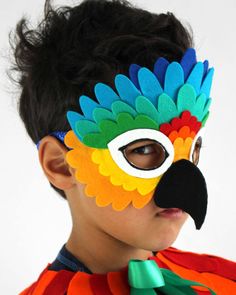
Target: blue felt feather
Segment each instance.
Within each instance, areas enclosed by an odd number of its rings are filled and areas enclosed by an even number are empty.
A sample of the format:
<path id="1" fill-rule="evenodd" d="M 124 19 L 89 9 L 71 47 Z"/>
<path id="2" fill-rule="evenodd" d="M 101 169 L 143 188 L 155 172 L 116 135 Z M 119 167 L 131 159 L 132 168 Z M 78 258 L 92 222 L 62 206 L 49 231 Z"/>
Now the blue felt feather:
<path id="1" fill-rule="evenodd" d="M 88 96 L 82 95 L 79 99 L 79 103 L 82 111 L 85 117 L 90 120 L 93 120 L 93 110 L 98 107 L 102 107 L 100 105 L 90 98 Z"/>
<path id="2" fill-rule="evenodd" d="M 204 67 L 202 62 L 198 62 L 194 67 L 189 76 L 186 82 L 186 83 L 191 84 L 194 88 L 196 92 L 196 95 L 199 95 L 203 76 Z"/>
<path id="3" fill-rule="evenodd" d="M 154 67 L 153 71 L 155 75 L 159 81 L 161 86 L 162 86 L 163 89 L 164 87 L 164 82 L 166 70 L 169 64 L 169 63 L 165 58 L 161 57 L 157 59 L 154 65 Z"/>
<path id="4" fill-rule="evenodd" d="M 175 101 L 176 101 L 177 95 L 177 93 L 179 89 L 184 83 L 184 74 L 183 69 L 180 65 L 180 64 L 176 62 L 172 62 L 167 68 L 165 78 L 164 88 L 164 92 L 169 96 Z"/>
<path id="5" fill-rule="evenodd" d="M 84 120 L 85 118 L 85 117 L 76 112 L 72 111 L 68 111 L 67 114 L 67 119 L 71 127 L 74 132 L 74 133 L 78 135 L 76 129 L 76 123 L 81 120 Z"/>
<path id="6" fill-rule="evenodd" d="M 94 90 L 96 97 L 98 101 L 101 106 L 110 110 L 111 108 L 112 103 L 117 100 L 121 100 L 120 99 L 119 97 L 111 87 L 103 83 L 97 83 L 95 86 Z"/>
<path id="7" fill-rule="evenodd" d="M 205 93 L 207 98 L 208 96 L 209 98 L 212 82 L 214 72 L 214 68 L 210 68 L 208 72 L 201 86 L 201 90 L 200 91 L 201 93 Z"/>
<path id="8" fill-rule="evenodd" d="M 208 60 L 206 60 L 203 62 L 204 68 L 203 79 L 203 81 L 208 72 L 209 63 Z"/>
<path id="9" fill-rule="evenodd" d="M 141 67 L 142 66 L 140 66 L 136 64 L 131 64 L 129 68 L 129 75 L 131 80 L 134 84 L 136 87 L 136 88 L 140 90 L 140 88 L 138 80 L 138 72 Z"/>
<path id="10" fill-rule="evenodd" d="M 140 87 L 142 94 L 146 97 L 152 102 L 154 106 L 157 106 L 157 102 L 159 95 L 163 93 L 163 90 L 158 80 L 154 74 L 147 68 L 144 67 L 140 69 L 138 73 L 138 78 Z"/>
<path id="11" fill-rule="evenodd" d="M 140 95 L 141 93 L 135 86 L 130 79 L 126 76 L 122 74 L 117 74 L 115 78 L 115 85 L 120 98 L 132 106 L 135 106 L 135 101 L 136 97 Z"/>
<path id="12" fill-rule="evenodd" d="M 188 48 L 185 52 L 180 62 L 181 65 L 183 69 L 184 73 L 184 80 L 186 81 L 190 73 L 197 61 L 196 57 L 196 53 L 194 49 L 192 48 Z"/>

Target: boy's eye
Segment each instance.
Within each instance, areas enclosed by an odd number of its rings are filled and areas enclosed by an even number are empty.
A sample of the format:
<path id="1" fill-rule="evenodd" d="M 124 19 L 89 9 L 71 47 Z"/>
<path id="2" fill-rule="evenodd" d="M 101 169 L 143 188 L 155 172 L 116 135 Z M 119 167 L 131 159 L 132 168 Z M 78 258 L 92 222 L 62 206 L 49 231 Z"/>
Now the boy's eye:
<path id="1" fill-rule="evenodd" d="M 199 160 L 200 156 L 200 152 L 202 144 L 202 138 L 201 136 L 199 137 L 198 138 L 194 146 L 193 152 L 192 155 L 192 162 L 196 165 L 198 165 Z"/>
<path id="2" fill-rule="evenodd" d="M 137 168 L 146 170 L 153 169 L 160 167 L 168 156 L 168 154 L 166 150 L 160 143 L 153 140 L 140 140 L 131 143 L 121 149 L 127 161 L 133 166 Z"/>

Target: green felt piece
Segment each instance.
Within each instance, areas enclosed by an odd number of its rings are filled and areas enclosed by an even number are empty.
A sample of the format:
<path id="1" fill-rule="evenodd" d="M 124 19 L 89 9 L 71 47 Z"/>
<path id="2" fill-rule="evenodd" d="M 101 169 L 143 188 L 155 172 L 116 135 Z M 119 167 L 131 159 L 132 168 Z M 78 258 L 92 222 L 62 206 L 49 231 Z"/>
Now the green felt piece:
<path id="1" fill-rule="evenodd" d="M 87 146 L 95 148 L 102 149 L 107 148 L 107 145 L 106 138 L 102 137 L 101 134 L 102 133 L 91 133 L 86 135 L 85 135 L 82 140 L 83 143 Z"/>
<path id="2" fill-rule="evenodd" d="M 131 114 L 134 118 L 137 114 L 137 113 L 131 106 L 126 103 L 122 101 L 116 101 L 114 102 L 113 102 L 111 107 L 112 111 L 114 114 L 116 116 L 121 113 L 127 113 Z"/>
<path id="3" fill-rule="evenodd" d="M 178 112 L 181 113 L 186 110 L 188 110 L 191 112 L 195 105 L 196 99 L 196 92 L 194 88 L 189 84 L 184 84 L 180 89 L 178 93 L 177 106 Z"/>
<path id="4" fill-rule="evenodd" d="M 202 126 L 205 126 L 205 124 L 209 116 L 210 113 L 209 110 L 203 119 L 202 122 Z"/>
<path id="5" fill-rule="evenodd" d="M 126 131 L 138 128 L 145 128 L 154 129 L 158 129 L 158 127 L 157 123 L 150 118 L 145 115 L 139 115 L 134 118 L 136 119 L 134 119 L 128 114 L 122 113 L 124 114 L 119 114 L 117 118 L 117 122 L 119 127 L 119 134 L 120 134 Z"/>
<path id="6" fill-rule="evenodd" d="M 117 115 L 117 122 L 113 122 L 109 120 L 104 120 L 100 122 L 99 126 L 100 132 L 98 132 L 87 134 L 83 137 L 82 141 L 88 146 L 96 148 L 107 148 L 107 144 L 113 139 L 119 135 L 127 131 L 140 128 L 158 129 L 157 123 L 145 115 L 139 115 L 134 118 L 129 114 L 125 113 L 122 113 Z"/>
<path id="7" fill-rule="evenodd" d="M 171 97 L 170 97 L 166 94 L 164 93 L 160 95 L 158 99 L 158 110 L 159 116 L 158 120 L 159 124 L 165 123 L 170 121 L 173 118 L 178 116 L 179 114 L 177 110 L 176 105 Z"/>
<path id="8" fill-rule="evenodd" d="M 143 96 L 138 96 L 136 99 L 135 103 L 136 105 L 136 109 L 139 114 L 144 114 L 151 118 L 152 119 L 156 122 L 158 122 L 158 112 L 154 105 L 153 104 L 150 100 Z"/>
<path id="9" fill-rule="evenodd" d="M 114 114 L 106 109 L 102 108 L 97 108 L 95 109 L 94 109 L 93 113 L 93 117 L 96 123 L 100 123 L 103 120 L 111 120 L 115 121 L 115 117 Z"/>
<path id="10" fill-rule="evenodd" d="M 204 119 L 204 117 L 207 113 L 211 104 L 212 100 L 210 97 L 207 101 L 205 106 L 204 109 L 202 116 L 201 120 L 203 117 Z"/>
<path id="11" fill-rule="evenodd" d="M 82 137 L 87 134 L 90 133 L 99 132 L 99 128 L 98 127 L 95 123 L 88 120 L 81 120 L 76 123 L 76 130 L 81 137 Z"/>
<path id="12" fill-rule="evenodd" d="M 191 113 L 194 117 L 195 115 L 200 122 L 202 115 L 206 101 L 206 96 L 203 92 L 202 94 L 198 96 L 195 104 L 192 110 L 191 109 Z"/>

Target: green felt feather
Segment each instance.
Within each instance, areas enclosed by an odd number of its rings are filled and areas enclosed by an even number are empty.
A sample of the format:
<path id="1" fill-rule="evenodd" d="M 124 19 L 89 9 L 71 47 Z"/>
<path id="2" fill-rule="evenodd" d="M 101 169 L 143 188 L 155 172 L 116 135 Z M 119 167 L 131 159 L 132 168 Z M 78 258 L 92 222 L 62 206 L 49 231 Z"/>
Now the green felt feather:
<path id="1" fill-rule="evenodd" d="M 202 122 L 202 127 L 206 125 L 205 124 L 209 116 L 210 113 L 209 110 L 203 119 Z"/>
<path id="2" fill-rule="evenodd" d="M 81 140 L 88 146 L 96 148 L 107 148 L 107 144 L 113 139 L 119 135 L 125 132 L 130 130 L 143 128 L 154 129 L 158 130 L 158 125 L 156 122 L 145 115 L 139 115 L 134 118 L 129 114 L 125 113 L 122 113 L 117 116 L 117 122 L 113 122 L 109 120 L 104 120 L 100 122 L 99 126 L 100 132 L 90 133 L 85 135 Z"/>

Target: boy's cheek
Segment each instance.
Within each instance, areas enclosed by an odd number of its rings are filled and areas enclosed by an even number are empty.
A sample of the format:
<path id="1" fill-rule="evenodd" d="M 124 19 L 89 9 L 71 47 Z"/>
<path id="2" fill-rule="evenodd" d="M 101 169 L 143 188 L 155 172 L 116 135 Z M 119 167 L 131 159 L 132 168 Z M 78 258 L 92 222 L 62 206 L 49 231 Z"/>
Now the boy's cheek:
<path id="1" fill-rule="evenodd" d="M 152 251 L 156 250 L 160 250 L 165 248 L 171 246 L 177 237 L 180 230 L 188 216 L 185 212 L 181 218 L 170 220 L 157 216 L 156 217 L 157 208 L 153 201 L 149 202 L 146 206 L 138 210 L 130 204 L 125 210 L 119 211 L 114 210 L 110 204 L 110 206 L 102 207 L 97 206 L 94 198 L 88 198 L 83 191 L 84 185 L 78 184 L 77 197 L 79 198 L 78 203 L 81 204 L 77 206 L 78 210 L 78 218 L 83 217 L 88 224 L 93 224 L 98 230 L 106 233 L 115 239 L 123 242 L 134 247 L 140 248 Z M 149 237 L 147 240 L 147 232 Z"/>

